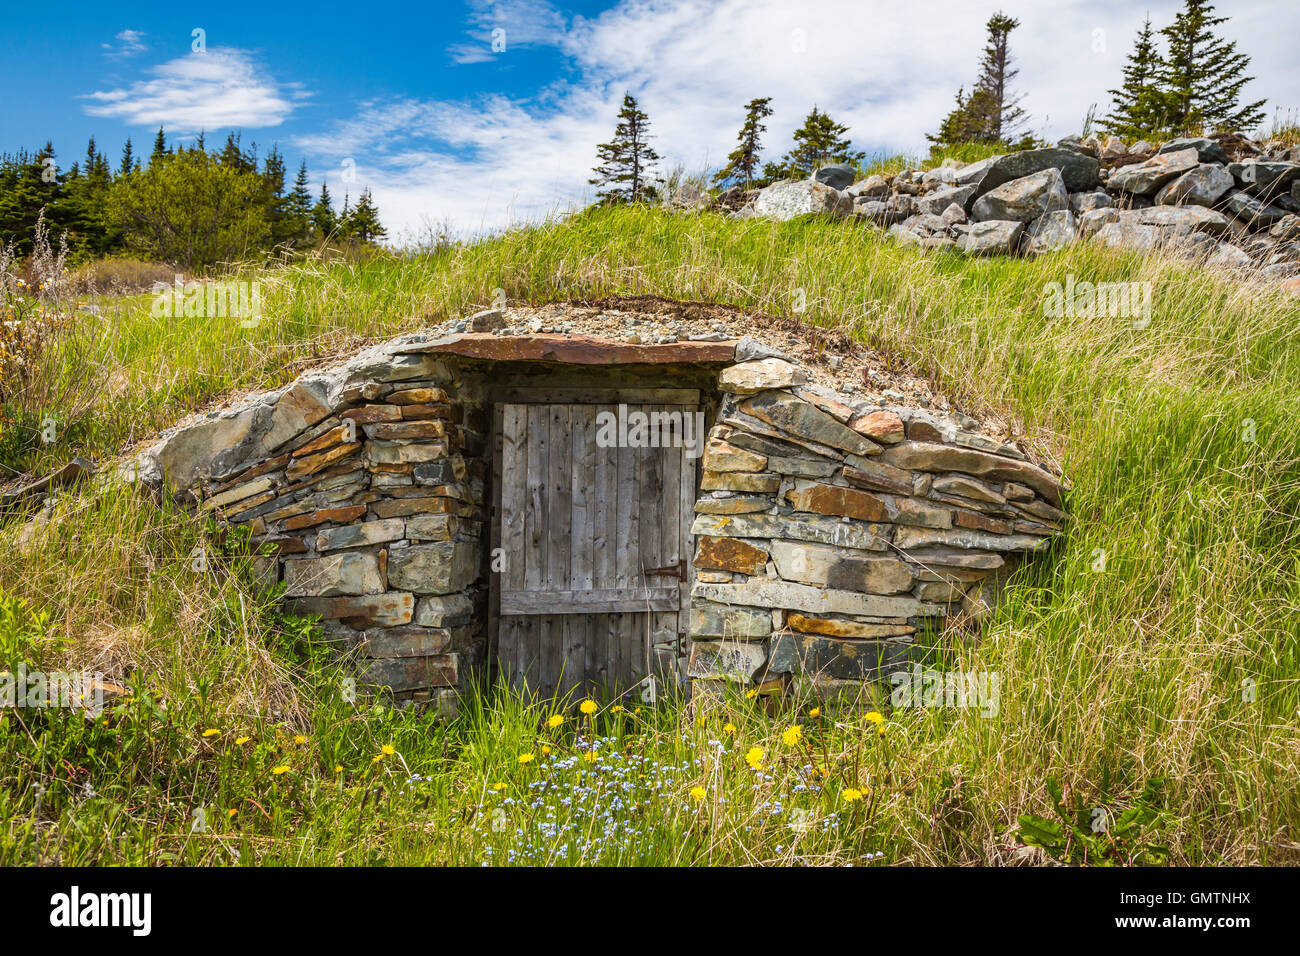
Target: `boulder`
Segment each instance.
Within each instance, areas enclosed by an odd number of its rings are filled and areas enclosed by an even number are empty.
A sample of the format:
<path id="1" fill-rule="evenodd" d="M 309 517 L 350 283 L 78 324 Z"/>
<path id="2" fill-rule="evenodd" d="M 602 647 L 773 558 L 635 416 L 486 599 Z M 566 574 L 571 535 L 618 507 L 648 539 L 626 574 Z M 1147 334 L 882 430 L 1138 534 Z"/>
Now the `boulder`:
<path id="1" fill-rule="evenodd" d="M 1071 194 L 1069 198 L 1069 209 L 1076 217 L 1095 209 L 1106 208 L 1113 205 L 1113 201 L 1108 193 L 1103 188 L 1091 191 Z"/>
<path id="2" fill-rule="evenodd" d="M 724 368 L 719 377 L 719 386 L 722 391 L 738 394 L 752 394 L 768 389 L 788 388 L 808 381 L 806 374 L 801 368 L 779 358 L 770 357 L 757 360 L 744 362 Z"/>
<path id="3" fill-rule="evenodd" d="M 1201 206 L 1156 206 L 1144 209 L 1122 210 L 1119 214 L 1119 222 L 1170 229 L 1180 234 L 1192 232 L 1203 232 L 1214 235 L 1230 231 L 1229 219 L 1221 213 Z"/>
<path id="4" fill-rule="evenodd" d="M 812 179 L 837 190 L 844 190 L 853 184 L 857 172 L 855 168 L 847 164 L 839 163 L 820 167 L 813 175 Z"/>
<path id="5" fill-rule="evenodd" d="M 843 191 L 856 201 L 860 199 L 875 199 L 887 196 L 890 187 L 884 177 L 877 174 L 873 174 L 850 186 Z"/>
<path id="6" fill-rule="evenodd" d="M 1245 161 L 1228 164 L 1227 170 L 1241 187 L 1254 196 L 1264 199 L 1269 199 L 1289 192 L 1292 183 L 1300 180 L 1300 164 L 1282 161 L 1262 160 Z"/>
<path id="7" fill-rule="evenodd" d="M 923 196 L 917 198 L 916 205 L 919 212 L 925 214 L 942 215 L 949 206 L 955 204 L 964 210 L 969 202 L 976 192 L 976 187 L 971 185 L 954 185 L 937 189 Z"/>
<path id="8" fill-rule="evenodd" d="M 1145 162 L 1125 166 L 1116 170 L 1106 183 L 1111 191 L 1122 191 L 1137 195 L 1152 196 L 1166 183 L 1189 171 L 1198 164 L 1199 158 L 1195 149 L 1186 149 L 1155 156 Z"/>
<path id="9" fill-rule="evenodd" d="M 1100 207 L 1085 212 L 1079 216 L 1078 226 L 1081 237 L 1086 238 L 1093 236 L 1104 226 L 1118 221 L 1120 217 L 1120 210 L 1113 207 Z"/>
<path id="10" fill-rule="evenodd" d="M 1202 137 L 1179 137 L 1166 142 L 1158 149 L 1157 154 L 1162 154 L 1181 151 L 1189 148 L 1197 150 L 1199 161 L 1204 164 L 1211 164 L 1228 165 L 1229 158 L 1220 145 L 1213 140 Z"/>
<path id="11" fill-rule="evenodd" d="M 1249 255 L 1240 249 L 1226 242 L 1219 242 L 1216 249 L 1205 259 L 1204 265 L 1209 268 L 1230 271 L 1238 271 L 1247 269 L 1252 266 L 1252 261 Z"/>
<path id="12" fill-rule="evenodd" d="M 972 174 L 972 168 L 981 166 L 978 162 L 959 171 L 956 181 L 961 184 L 978 183 L 978 194 L 981 195 L 1010 181 L 1023 178 L 1050 168 L 1058 168 L 1068 191 L 1084 191 L 1100 186 L 1098 159 L 1074 150 L 1050 147 L 1011 153 L 989 159 L 986 169 Z"/>
<path id="13" fill-rule="evenodd" d="M 1019 243 L 1025 224 L 1020 221 L 1006 221 L 990 220 L 972 224 L 957 245 L 960 250 L 969 255 L 985 255 L 1008 254 L 1015 251 Z"/>
<path id="14" fill-rule="evenodd" d="M 857 204 L 854 208 L 854 214 L 882 227 L 897 224 L 902 220 L 903 216 L 895 205 L 889 202 L 878 200 L 870 200 Z"/>
<path id="15" fill-rule="evenodd" d="M 1048 212 L 1027 227 L 1025 233 L 1025 250 L 1029 253 L 1035 255 L 1053 251 L 1067 246 L 1075 239 L 1077 230 L 1076 222 L 1072 213 L 1067 209 Z"/>
<path id="16" fill-rule="evenodd" d="M 1220 165 L 1202 163 L 1163 186 L 1154 197 L 1157 205 L 1187 205 L 1212 206 L 1227 192 L 1234 187 L 1234 178 Z"/>
<path id="17" fill-rule="evenodd" d="M 847 215 L 852 212 L 852 200 L 845 196 L 836 189 L 812 180 L 777 182 L 763 189 L 755 201 L 754 211 L 755 215 L 783 221 L 807 214 Z"/>
<path id="18" fill-rule="evenodd" d="M 1095 241 L 1107 247 L 1148 251 L 1157 248 L 1166 235 L 1160 227 L 1129 222 L 1112 221 L 1102 226 L 1094 236 Z"/>
<path id="19" fill-rule="evenodd" d="M 888 227 L 887 234 L 897 242 L 900 246 L 919 246 L 925 237 L 919 232 L 911 229 L 901 224 L 895 224 Z"/>
<path id="20" fill-rule="evenodd" d="M 1219 207 L 1243 223 L 1256 228 L 1266 228 L 1283 219 L 1287 214 L 1281 209 L 1265 202 L 1241 190 L 1231 190 L 1220 200 Z"/>
<path id="21" fill-rule="evenodd" d="M 1068 208 L 1068 194 L 1060 169 L 1048 168 L 1024 177 L 1007 182 L 985 193 L 975 200 L 971 210 L 973 218 L 978 221 L 999 220 L 1011 220 L 1027 222 L 1037 219 L 1045 213 Z"/>

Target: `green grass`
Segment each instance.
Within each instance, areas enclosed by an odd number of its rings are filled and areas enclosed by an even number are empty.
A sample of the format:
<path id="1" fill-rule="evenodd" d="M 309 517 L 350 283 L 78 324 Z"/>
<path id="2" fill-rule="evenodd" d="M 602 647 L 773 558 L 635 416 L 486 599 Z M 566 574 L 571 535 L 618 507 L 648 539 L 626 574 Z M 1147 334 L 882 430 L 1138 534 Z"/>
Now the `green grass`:
<path id="1" fill-rule="evenodd" d="M 793 862 L 979 863 L 1011 863 L 1019 814 L 1051 815 L 1045 779 L 1056 776 L 1084 803 L 1124 808 L 1157 776 L 1165 780 L 1155 834 L 1175 863 L 1297 863 L 1300 822 L 1300 535 L 1300 300 L 1162 260 L 1078 246 L 1035 260 L 980 260 L 902 249 L 851 223 L 812 220 L 778 224 L 608 208 L 429 256 L 302 263 L 267 273 L 266 321 L 251 331 L 221 321 L 153 319 L 148 297 L 106 303 L 103 316 L 83 316 L 28 396 L 28 419 L 51 415 L 65 425 L 53 446 L 20 432 L 3 447 L 10 467 L 40 470 L 87 451 L 108 458 L 179 417 L 241 389 L 272 387 L 325 355 L 486 306 L 498 287 L 515 303 L 645 292 L 787 314 L 801 293 L 808 323 L 841 329 L 938 382 L 967 411 L 1018 423 L 1029 446 L 1061 463 L 1072 485 L 1069 529 L 1054 550 L 1023 570 L 979 641 L 954 644 L 946 667 L 999 672 L 1002 693 L 997 717 L 944 708 L 891 713 L 883 738 L 862 715 L 808 719 L 809 698 L 774 716 L 743 697 L 703 708 L 663 702 L 639 715 L 598 714 L 598 762 L 585 763 L 572 708 L 559 731 L 541 726 L 549 710 L 494 691 L 471 697 L 456 722 L 345 704 L 338 681 L 298 623 L 278 617 L 254 589 L 235 542 L 207 576 L 190 571 L 186 555 L 211 532 L 187 517 L 121 490 L 97 489 L 61 502 L 37 531 L 12 518 L 0 526 L 0 591 L 49 615 L 26 645 L 29 659 L 129 674 L 136 696 L 104 728 L 62 715 L 10 712 L 0 737 L 0 862 L 490 862 L 522 861 L 698 863 Z M 1152 282 L 1152 322 L 1142 330 L 1119 318 L 1046 318 L 1043 287 L 1072 273 L 1080 280 Z M 633 755 L 652 770 L 623 794 L 618 839 L 600 839 L 617 763 Z M 751 746 L 763 747 L 771 779 L 758 778 L 742 758 Z M 599 813 L 563 806 L 561 795 L 601 802 Z M 546 805 L 573 826 L 547 835 Z M 189 833 L 197 806 L 206 807 L 209 833 Z M 827 770 L 821 791 L 808 788 L 806 765 Z M 802 722 L 804 740 L 786 747 L 781 731 Z M 864 789 L 866 800 L 844 804 L 843 788 Z M 555 780 L 536 809 L 531 804 L 543 778 Z"/>

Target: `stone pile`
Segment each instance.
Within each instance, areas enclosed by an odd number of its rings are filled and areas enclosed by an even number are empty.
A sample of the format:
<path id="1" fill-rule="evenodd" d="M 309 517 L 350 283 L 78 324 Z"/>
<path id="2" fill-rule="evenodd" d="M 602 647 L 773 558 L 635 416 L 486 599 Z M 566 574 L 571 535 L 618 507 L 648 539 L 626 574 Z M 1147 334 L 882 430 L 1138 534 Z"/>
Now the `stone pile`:
<path id="1" fill-rule="evenodd" d="M 1189 137 L 1158 144 L 1066 137 L 1057 146 L 1009 153 L 966 164 L 952 162 L 930 170 L 908 169 L 889 179 L 875 174 L 854 182 L 852 168 L 837 165 L 820 169 L 809 180 L 781 182 L 747 193 L 729 189 L 716 203 L 738 217 L 788 218 L 810 213 L 852 217 L 886 230 L 900 243 L 927 248 L 952 249 L 969 255 L 1042 254 L 1085 238 L 1112 247 L 1146 250 L 1165 248 L 1214 267 L 1254 272 L 1268 278 L 1287 280 L 1300 276 L 1300 147 L 1262 146 L 1228 135 L 1213 138 Z"/>

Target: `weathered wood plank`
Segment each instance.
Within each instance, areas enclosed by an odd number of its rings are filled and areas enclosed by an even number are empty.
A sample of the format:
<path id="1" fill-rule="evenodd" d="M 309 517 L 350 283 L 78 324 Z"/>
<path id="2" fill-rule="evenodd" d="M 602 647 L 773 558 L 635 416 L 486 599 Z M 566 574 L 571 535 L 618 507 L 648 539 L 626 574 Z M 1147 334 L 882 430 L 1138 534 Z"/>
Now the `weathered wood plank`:
<path id="1" fill-rule="evenodd" d="M 677 611 L 680 592 L 676 584 L 671 585 L 558 591 L 548 590 L 501 590 L 501 615 L 556 615 L 593 614 L 625 612 Z"/>

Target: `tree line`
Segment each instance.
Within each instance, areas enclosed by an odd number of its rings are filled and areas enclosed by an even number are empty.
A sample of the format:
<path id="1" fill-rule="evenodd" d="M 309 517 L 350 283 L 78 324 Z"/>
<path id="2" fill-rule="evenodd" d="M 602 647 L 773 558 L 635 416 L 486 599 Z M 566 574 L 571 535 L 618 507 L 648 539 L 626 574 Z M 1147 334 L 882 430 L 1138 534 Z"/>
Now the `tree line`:
<path id="1" fill-rule="evenodd" d="M 31 254 L 37 222 L 43 217 L 53 234 L 62 234 L 72 262 L 118 255 L 135 255 L 197 270 L 271 251 L 308 247 L 330 240 L 374 242 L 387 236 L 369 191 L 364 188 L 353 206 L 346 195 L 341 209 L 337 209 L 325 183 L 313 198 L 304 160 L 290 185 L 283 156 L 275 145 L 260 159 L 256 144 L 244 150 L 239 133 L 231 132 L 220 150 L 208 150 L 203 133 L 188 149 L 183 143 L 168 145 L 164 129 L 159 128 L 148 157 L 138 156 L 129 137 L 116 165 L 90 139 L 84 158 L 61 170 L 51 141 L 38 151 L 0 155 L 0 243 L 10 244 L 18 255 Z"/>
<path id="2" fill-rule="evenodd" d="M 1246 75 L 1250 58 L 1214 31 L 1229 18 L 1213 16 L 1214 6 L 1204 0 L 1184 0 L 1184 8 L 1159 34 L 1166 43 L 1162 53 L 1147 17 L 1125 66 L 1120 90 L 1110 90 L 1112 109 L 1098 124 L 1102 130 L 1126 138 L 1166 139 L 1172 136 L 1213 132 L 1240 132 L 1254 128 L 1264 119 L 1263 100 L 1241 104 L 1243 87 L 1254 78 Z M 1025 130 L 1028 120 L 1015 85 L 1018 73 L 1008 39 L 1021 22 L 999 11 L 986 22 L 987 36 L 974 85 L 958 90 L 954 107 L 940 122 L 937 132 L 926 135 L 935 153 L 970 143 L 1009 151 L 1045 145 Z M 794 145 L 779 161 L 760 162 L 765 119 L 772 115 L 771 97 L 761 97 L 747 103 L 736 146 L 713 177 L 714 186 L 756 188 L 781 179 L 804 178 L 826 163 L 858 164 L 864 157 L 847 138 L 848 129 L 815 106 L 793 135 Z M 660 157 L 650 145 L 649 119 L 632 94 L 625 93 L 613 139 L 597 147 L 598 163 L 590 180 L 601 203 L 645 202 L 656 198 L 657 181 L 652 171 Z"/>

